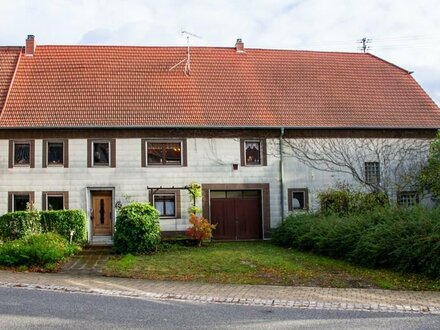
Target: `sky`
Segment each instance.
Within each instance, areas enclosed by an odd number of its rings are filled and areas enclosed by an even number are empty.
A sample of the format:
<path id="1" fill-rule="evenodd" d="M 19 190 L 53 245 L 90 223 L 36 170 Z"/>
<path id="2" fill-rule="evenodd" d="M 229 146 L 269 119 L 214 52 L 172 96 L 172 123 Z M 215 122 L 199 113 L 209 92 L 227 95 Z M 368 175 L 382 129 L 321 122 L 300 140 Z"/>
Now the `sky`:
<path id="1" fill-rule="evenodd" d="M 361 51 L 359 41 L 364 37 L 371 40 L 368 44 L 369 52 L 409 71 L 435 102 L 440 106 L 440 9 L 438 0 L 216 0 L 18 0 L 0 0 L 0 46 L 23 45 L 28 34 L 34 34 L 38 44 L 52 45 L 57 44 L 131 45 L 148 46 L 185 46 L 187 41 L 182 31 L 187 31 L 194 35 L 190 37 L 190 44 L 196 46 L 233 47 L 237 38 L 242 38 L 247 48 L 257 48 L 357 52 Z"/>

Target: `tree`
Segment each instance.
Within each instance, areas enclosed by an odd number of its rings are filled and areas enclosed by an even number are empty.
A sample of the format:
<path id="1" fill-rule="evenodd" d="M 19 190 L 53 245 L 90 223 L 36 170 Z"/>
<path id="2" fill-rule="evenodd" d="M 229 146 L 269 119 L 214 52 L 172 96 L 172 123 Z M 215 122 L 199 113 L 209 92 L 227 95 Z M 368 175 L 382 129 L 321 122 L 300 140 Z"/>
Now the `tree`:
<path id="1" fill-rule="evenodd" d="M 388 195 L 390 191 L 414 189 L 416 185 L 418 173 L 426 162 L 429 148 L 429 140 L 420 139 L 362 138 L 303 138 L 299 139 L 284 139 L 285 146 L 285 154 L 294 157 L 304 164 L 316 170 L 351 175 L 354 180 L 371 191 L 384 193 Z M 378 173 L 373 177 L 366 175 L 367 163 L 374 164 Z"/>
<path id="2" fill-rule="evenodd" d="M 438 131 L 436 137 L 431 144 L 429 158 L 427 164 L 422 169 L 420 173 L 419 178 L 420 190 L 424 191 L 428 191 L 436 198 L 440 198 L 440 131 Z"/>

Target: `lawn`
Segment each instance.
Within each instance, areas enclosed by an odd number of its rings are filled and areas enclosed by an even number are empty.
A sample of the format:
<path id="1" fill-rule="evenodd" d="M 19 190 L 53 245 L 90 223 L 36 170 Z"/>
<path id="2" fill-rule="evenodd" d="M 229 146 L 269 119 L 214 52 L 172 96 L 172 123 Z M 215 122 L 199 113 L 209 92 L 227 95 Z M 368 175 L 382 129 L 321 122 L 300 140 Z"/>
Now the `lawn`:
<path id="1" fill-rule="evenodd" d="M 104 275 L 113 276 L 140 278 L 155 280 L 171 280 L 237 284 L 251 284 L 330 287 L 351 288 L 373 288 L 419 290 L 433 290 L 440 291 L 440 282 L 416 275 L 405 275 L 385 270 L 376 270 L 357 267 L 346 262 L 312 254 L 300 252 L 275 246 L 269 242 L 233 242 L 229 243 L 212 243 L 201 248 L 176 245 L 171 245 L 154 254 L 137 256 L 127 255 L 109 260 L 104 269 Z"/>

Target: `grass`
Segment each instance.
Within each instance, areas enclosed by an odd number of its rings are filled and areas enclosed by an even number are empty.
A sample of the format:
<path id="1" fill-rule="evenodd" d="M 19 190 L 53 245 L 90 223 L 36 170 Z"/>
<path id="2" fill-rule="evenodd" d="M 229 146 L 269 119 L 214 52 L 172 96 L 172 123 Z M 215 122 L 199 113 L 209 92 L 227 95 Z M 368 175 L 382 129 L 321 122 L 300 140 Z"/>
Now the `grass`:
<path id="1" fill-rule="evenodd" d="M 170 280 L 236 284 L 251 284 L 330 287 L 351 288 L 376 288 L 410 290 L 429 290 L 440 291 L 440 282 L 421 276 L 413 274 L 401 274 L 386 270 L 376 270 L 358 267 L 343 261 L 278 247 L 268 242 L 235 242 L 231 243 L 212 243 L 201 248 L 172 245 L 162 251 L 149 255 L 127 255 L 109 260 L 104 269 L 104 275 L 111 276 L 141 278 L 155 280 Z"/>

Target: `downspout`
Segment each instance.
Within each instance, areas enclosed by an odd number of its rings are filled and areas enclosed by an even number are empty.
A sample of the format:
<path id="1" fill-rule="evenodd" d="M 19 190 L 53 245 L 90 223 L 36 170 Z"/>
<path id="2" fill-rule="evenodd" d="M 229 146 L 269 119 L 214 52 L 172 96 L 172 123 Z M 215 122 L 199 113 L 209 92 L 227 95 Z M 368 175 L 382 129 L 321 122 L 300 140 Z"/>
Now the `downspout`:
<path id="1" fill-rule="evenodd" d="M 284 219 L 284 186 L 283 165 L 283 146 L 284 128 L 282 127 L 280 128 L 279 147 L 280 159 L 279 166 L 280 186 L 280 196 L 281 216 L 281 223 L 283 223 Z"/>

